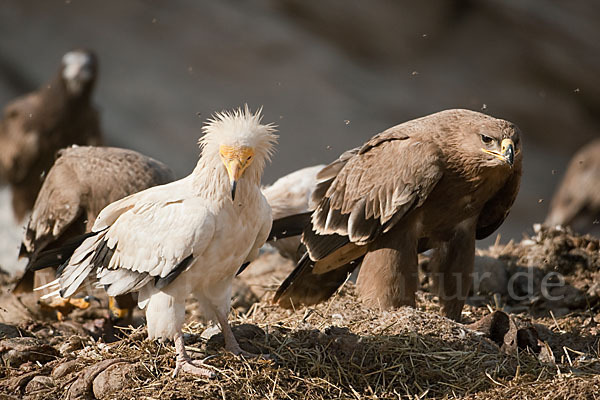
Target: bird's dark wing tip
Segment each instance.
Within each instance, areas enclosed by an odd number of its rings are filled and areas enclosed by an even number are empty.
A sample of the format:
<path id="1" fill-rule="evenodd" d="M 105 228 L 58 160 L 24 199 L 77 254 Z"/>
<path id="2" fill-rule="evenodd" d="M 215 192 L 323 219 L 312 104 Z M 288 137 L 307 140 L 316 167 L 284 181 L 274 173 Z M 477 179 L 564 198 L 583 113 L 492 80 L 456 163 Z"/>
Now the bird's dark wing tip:
<path id="1" fill-rule="evenodd" d="M 155 279 L 155 289 L 161 289 L 165 287 L 169 284 L 183 272 L 185 271 L 193 259 L 193 254 L 191 254 L 185 258 L 181 261 L 179 263 L 171 272 L 164 277 L 156 276 Z"/>
<path id="2" fill-rule="evenodd" d="M 236 274 L 237 277 L 239 275 L 249 266 L 250 262 L 245 262 L 247 263 L 242 264 L 238 270 Z"/>
<path id="3" fill-rule="evenodd" d="M 26 267 L 25 270 L 35 271 L 49 267 L 57 267 L 61 265 L 70 258 L 77 248 L 88 238 L 96 235 L 102 231 L 97 232 L 90 232 L 73 238 L 65 242 L 61 247 L 43 251 L 32 257 Z"/>
<path id="4" fill-rule="evenodd" d="M 307 225 L 309 225 L 312 212 L 306 212 L 304 213 L 296 214 L 274 220 L 270 233 L 266 241 L 271 241 L 299 235 L 301 234 Z"/>
<path id="5" fill-rule="evenodd" d="M 313 264 L 307 252 L 306 252 L 299 261 L 295 268 L 281 284 L 277 290 L 273 299 L 272 302 L 275 303 L 279 302 L 280 298 L 284 295 L 294 282 L 297 277 L 307 268 L 311 267 Z"/>
<path id="6" fill-rule="evenodd" d="M 20 259 L 24 257 L 30 257 L 31 254 L 29 252 L 26 247 L 24 243 L 22 242 L 20 246 L 18 257 L 18 259 Z"/>

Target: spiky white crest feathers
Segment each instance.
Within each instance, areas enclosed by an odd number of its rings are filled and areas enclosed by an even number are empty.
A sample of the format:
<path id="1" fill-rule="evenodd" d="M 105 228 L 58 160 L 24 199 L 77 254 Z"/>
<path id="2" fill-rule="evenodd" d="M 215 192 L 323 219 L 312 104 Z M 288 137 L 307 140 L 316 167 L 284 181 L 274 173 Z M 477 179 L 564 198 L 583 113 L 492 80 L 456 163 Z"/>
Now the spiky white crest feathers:
<path id="1" fill-rule="evenodd" d="M 254 114 L 246 104 L 243 109 L 241 107 L 231 111 L 216 112 L 213 116 L 202 128 L 204 136 L 200 138 L 199 143 L 203 154 L 209 153 L 217 154 L 221 145 L 236 147 L 249 147 L 253 148 L 257 159 L 264 161 L 269 161 L 274 149 L 278 136 L 275 134 L 276 126 L 272 124 L 261 124 L 262 116 L 262 106 Z"/>

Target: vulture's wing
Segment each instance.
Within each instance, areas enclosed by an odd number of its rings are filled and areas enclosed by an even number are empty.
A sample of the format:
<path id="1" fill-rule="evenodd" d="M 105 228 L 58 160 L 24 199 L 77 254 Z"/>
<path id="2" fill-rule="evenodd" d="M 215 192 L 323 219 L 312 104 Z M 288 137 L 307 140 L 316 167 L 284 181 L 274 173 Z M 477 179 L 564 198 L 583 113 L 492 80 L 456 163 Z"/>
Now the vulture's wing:
<path id="1" fill-rule="evenodd" d="M 86 276 L 96 267 L 100 285 L 105 287 L 109 295 L 114 296 L 138 290 L 153 280 L 157 288 L 164 287 L 189 267 L 194 257 L 202 254 L 209 245 L 215 230 L 215 220 L 202 199 L 173 195 L 178 191 L 173 186 L 179 182 L 149 189 L 111 204 L 101 212 L 92 230 L 99 233 L 95 236 L 88 238 L 74 253 L 69 264 L 61 274 L 62 297 L 71 296 Z"/>
<path id="2" fill-rule="evenodd" d="M 296 256 L 301 243 L 300 236 L 304 228 L 310 221 L 310 213 L 308 213 L 311 197 L 317 183 L 317 174 L 325 165 L 317 165 L 300 169 L 280 178 L 270 186 L 261 189 L 271 208 L 274 225 L 268 240 L 273 247 L 284 257 L 298 261 Z M 302 221 L 297 219 L 296 215 L 307 213 L 306 218 L 302 217 Z"/>
<path id="3" fill-rule="evenodd" d="M 501 226 L 508 214 L 517 196 L 519 189 L 522 171 L 521 163 L 515 163 L 512 174 L 505 184 L 484 206 L 479 216 L 477 226 L 476 235 L 476 239 L 480 240 L 485 238 L 492 234 L 497 228 Z"/>
<path id="4" fill-rule="evenodd" d="M 284 308 L 293 308 L 302 305 L 308 306 L 317 304 L 331 297 L 346 280 L 348 276 L 361 262 L 362 258 L 350 262 L 340 267 L 321 274 L 313 273 L 314 264 L 306 252 L 298 263 L 296 268 L 292 272 L 280 285 L 275 294 L 273 301 L 277 303 Z"/>
<path id="5" fill-rule="evenodd" d="M 317 205 L 312 217 L 312 231 L 309 227 L 303 234 L 303 239 L 313 260 L 320 260 L 339 248 L 350 242 L 360 246 L 370 242 L 393 227 L 406 213 L 422 204 L 442 176 L 439 151 L 435 144 L 422 141 L 402 133 L 393 128 L 374 137 L 361 148 L 344 153 L 340 159 L 321 171 L 318 177 L 323 179 L 313 194 L 313 200 Z"/>

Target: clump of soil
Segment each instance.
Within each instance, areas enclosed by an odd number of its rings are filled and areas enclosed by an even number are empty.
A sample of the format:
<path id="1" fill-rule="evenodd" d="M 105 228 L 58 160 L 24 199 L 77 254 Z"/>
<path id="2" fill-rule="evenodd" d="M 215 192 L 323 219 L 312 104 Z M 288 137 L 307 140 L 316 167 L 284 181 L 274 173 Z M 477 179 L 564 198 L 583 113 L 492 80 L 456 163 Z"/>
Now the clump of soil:
<path id="1" fill-rule="evenodd" d="M 462 398 L 485 399 L 534 397 L 585 398 L 597 396 L 600 383 L 598 296 L 590 293 L 599 275 L 598 240 L 562 231 L 539 229 L 536 236 L 503 246 L 497 245 L 480 253 L 504 263 L 508 284 L 518 272 L 528 272 L 535 278 L 533 288 L 518 299 L 511 298 L 510 293 L 475 293 L 464 311 L 464 325 L 439 316 L 438 300 L 426 291 L 419 292 L 417 309 L 408 308 L 386 311 L 365 307 L 357 297 L 352 283 L 347 282 L 331 300 L 317 306 L 295 310 L 283 310 L 270 303 L 271 293 L 292 266 L 273 253 L 266 253 L 236 287 L 231 319 L 240 344 L 246 351 L 271 354 L 271 359 L 242 359 L 225 352 L 220 331 L 199 320 L 192 301 L 188 307 L 188 323 L 185 328 L 186 345 L 192 357 L 204 360 L 216 374 L 215 379 L 202 379 L 184 374 L 171 378 L 176 358 L 172 344 L 146 340 L 144 327 L 124 329 L 120 340 L 107 344 L 102 335 L 102 310 L 86 310 L 62 322 L 44 320 L 32 313 L 22 320 L 0 323 L 0 352 L 3 362 L 0 372 L 0 397 L 41 399 L 88 398 L 110 399 L 151 398 L 157 399 L 216 398 L 240 399 L 259 398 Z M 584 293 L 585 302 L 545 299 L 542 293 L 542 280 L 547 272 L 561 272 L 567 286 Z M 2 303 L 13 307 L 19 300 L 8 301 Z M 507 314 L 493 310 L 503 307 Z"/>

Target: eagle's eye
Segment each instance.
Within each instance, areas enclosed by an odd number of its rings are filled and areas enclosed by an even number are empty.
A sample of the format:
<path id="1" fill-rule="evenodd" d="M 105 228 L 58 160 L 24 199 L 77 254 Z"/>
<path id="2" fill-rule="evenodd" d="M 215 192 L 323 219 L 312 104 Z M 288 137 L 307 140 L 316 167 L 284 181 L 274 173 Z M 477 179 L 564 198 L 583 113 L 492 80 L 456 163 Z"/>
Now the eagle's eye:
<path id="1" fill-rule="evenodd" d="M 492 137 L 482 134 L 481 134 L 481 140 L 483 144 L 488 145 L 495 141 L 494 140 Z"/>

